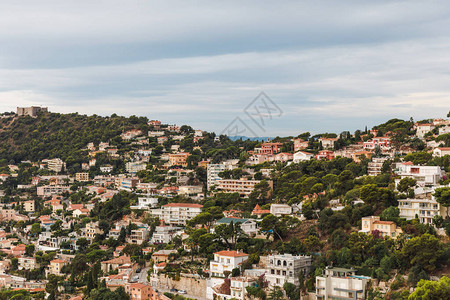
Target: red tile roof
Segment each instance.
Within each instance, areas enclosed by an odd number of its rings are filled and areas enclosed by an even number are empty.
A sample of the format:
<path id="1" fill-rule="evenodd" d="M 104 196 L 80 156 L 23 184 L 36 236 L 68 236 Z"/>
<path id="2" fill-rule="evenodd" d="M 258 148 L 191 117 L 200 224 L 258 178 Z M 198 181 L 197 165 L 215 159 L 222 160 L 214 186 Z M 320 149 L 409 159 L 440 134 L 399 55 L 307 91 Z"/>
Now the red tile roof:
<path id="1" fill-rule="evenodd" d="M 233 257 L 240 257 L 247 256 L 249 255 L 243 252 L 234 251 L 224 250 L 214 253 L 214 254 L 222 256 Z"/>

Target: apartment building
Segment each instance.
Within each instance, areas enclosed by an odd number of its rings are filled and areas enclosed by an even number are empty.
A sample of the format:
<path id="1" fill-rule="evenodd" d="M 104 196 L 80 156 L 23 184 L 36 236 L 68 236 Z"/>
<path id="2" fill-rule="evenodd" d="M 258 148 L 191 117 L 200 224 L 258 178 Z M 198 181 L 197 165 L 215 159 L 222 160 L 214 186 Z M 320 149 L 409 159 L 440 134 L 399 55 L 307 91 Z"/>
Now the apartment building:
<path id="1" fill-rule="evenodd" d="M 294 152 L 298 152 L 299 151 L 307 148 L 309 144 L 309 142 L 299 138 L 293 140 L 294 144 Z"/>
<path id="2" fill-rule="evenodd" d="M 293 161 L 294 163 L 298 163 L 304 161 L 308 161 L 314 158 L 314 154 L 302 151 L 297 151 L 293 156 Z"/>
<path id="3" fill-rule="evenodd" d="M 85 233 L 85 237 L 89 240 L 93 240 L 98 233 L 100 235 L 104 233 L 99 227 L 99 222 L 91 222 L 86 224 Z"/>
<path id="4" fill-rule="evenodd" d="M 255 153 L 260 154 L 265 154 L 272 155 L 281 152 L 281 151 L 283 144 L 281 143 L 273 143 L 269 142 L 267 143 L 262 143 L 260 148 L 255 148 Z"/>
<path id="5" fill-rule="evenodd" d="M 148 163 L 139 161 L 137 162 L 127 162 L 125 167 L 127 172 L 130 173 L 134 174 L 142 170 L 145 170 L 147 166 L 147 164 Z"/>
<path id="6" fill-rule="evenodd" d="M 179 186 L 178 192 L 178 195 L 193 196 L 199 194 L 203 192 L 203 186 L 189 185 L 187 186 Z"/>
<path id="7" fill-rule="evenodd" d="M 214 259 L 210 263 L 210 268 L 211 276 L 225 278 L 224 272 L 227 271 L 231 272 L 234 268 L 238 268 L 242 262 L 248 259 L 248 254 L 238 251 L 233 251 L 225 250 L 214 253 Z"/>
<path id="8" fill-rule="evenodd" d="M 36 264 L 36 259 L 33 257 L 23 257 L 23 256 L 18 258 L 18 269 L 21 270 L 32 270 L 37 268 L 38 266 L 37 262 Z"/>
<path id="9" fill-rule="evenodd" d="M 139 180 L 138 178 L 129 178 L 123 177 L 119 179 L 120 181 L 119 185 L 119 189 L 130 190 L 136 187 Z"/>
<path id="10" fill-rule="evenodd" d="M 220 180 L 223 179 L 219 176 L 219 172 L 220 173 L 227 169 L 226 168 L 225 164 L 221 163 L 223 164 L 208 164 L 207 169 L 207 187 L 209 191 L 213 185 L 217 185 Z"/>
<path id="11" fill-rule="evenodd" d="M 356 270 L 352 269 L 338 268 L 331 268 L 327 267 L 323 272 L 323 276 L 316 276 L 316 299 L 324 300 L 333 299 L 350 299 L 354 300 L 365 299 L 365 293 L 367 285 L 372 279 L 369 277 L 356 275 Z"/>
<path id="12" fill-rule="evenodd" d="M 440 166 L 425 166 L 413 165 L 410 161 L 405 163 L 397 164 L 397 168 L 395 172 L 401 177 L 401 179 L 408 177 L 414 178 L 419 186 L 431 185 L 435 185 L 439 183 L 439 182 L 442 177 L 442 171 Z"/>
<path id="13" fill-rule="evenodd" d="M 18 212 L 13 209 L 1 208 L 0 211 L 0 221 L 12 221 L 10 220 L 17 221 L 26 221 L 29 219 L 28 216 L 23 215 L 18 213 Z"/>
<path id="14" fill-rule="evenodd" d="M 189 203 L 170 203 L 162 206 L 160 209 L 154 209 L 149 211 L 153 216 L 157 217 L 166 224 L 177 225 L 181 225 L 185 226 L 187 221 L 190 220 L 202 212 L 203 205 L 199 204 Z"/>
<path id="15" fill-rule="evenodd" d="M 23 209 L 27 212 L 35 212 L 35 201 L 33 200 L 27 200 L 29 201 L 24 201 L 23 204 Z"/>
<path id="16" fill-rule="evenodd" d="M 54 195 L 58 195 L 64 193 L 64 192 L 68 192 L 70 191 L 70 187 L 69 186 L 55 185 L 47 185 L 45 186 L 41 186 L 37 187 L 37 195 L 42 197 L 46 197 Z"/>
<path id="17" fill-rule="evenodd" d="M 233 193 L 237 192 L 238 193 L 243 197 L 248 197 L 253 190 L 254 190 L 255 186 L 261 182 L 260 180 L 250 180 L 246 178 L 242 178 L 240 179 L 223 179 L 218 181 L 218 185 L 217 189 L 220 191 L 227 193 Z M 273 189 L 273 181 L 267 181 L 271 189 Z"/>
<path id="18" fill-rule="evenodd" d="M 299 284 L 299 275 L 302 271 L 305 275 L 309 274 L 311 268 L 312 262 L 312 256 L 295 256 L 291 254 L 279 254 L 277 255 L 269 255 L 268 260 L 266 278 L 269 283 L 269 286 L 278 286 L 283 287 L 284 283 L 287 282 L 297 285 Z"/>
<path id="19" fill-rule="evenodd" d="M 60 159 L 59 158 L 55 158 L 53 159 L 46 159 L 41 161 L 45 164 L 46 164 L 48 169 L 57 173 L 61 172 L 62 170 L 66 168 L 66 164 Z"/>
<path id="20" fill-rule="evenodd" d="M 130 209 L 142 209 L 147 210 L 151 208 L 156 206 L 158 203 L 158 198 L 147 196 L 141 196 L 143 197 L 138 197 L 138 202 L 136 205 L 130 206 Z"/>
<path id="21" fill-rule="evenodd" d="M 67 261 L 59 259 L 55 259 L 51 261 L 50 260 L 50 264 L 46 270 L 46 275 L 52 274 L 54 275 L 61 276 L 63 275 L 62 271 L 63 265 L 64 267 L 67 263 Z"/>
<path id="22" fill-rule="evenodd" d="M 246 288 L 250 286 L 257 286 L 257 278 L 255 277 L 242 276 L 238 277 L 232 277 L 230 280 L 230 295 L 232 299 L 243 300 L 248 299 L 247 293 L 247 289 Z"/>
<path id="23" fill-rule="evenodd" d="M 447 213 L 446 211 L 447 209 L 439 204 L 436 200 L 432 199 L 398 199 L 398 207 L 400 212 L 399 217 L 409 220 L 416 218 L 417 215 L 421 223 L 428 224 L 433 224 L 433 218 L 438 215 L 445 217 Z"/>
<path id="24" fill-rule="evenodd" d="M 180 227 L 162 225 L 160 226 L 156 226 L 155 230 L 152 236 L 151 241 L 152 244 L 157 244 L 168 243 L 177 235 L 179 235 L 185 231 L 180 228 Z"/>
<path id="25" fill-rule="evenodd" d="M 187 165 L 187 159 L 190 155 L 190 153 L 183 152 L 179 152 L 181 153 L 169 154 L 169 165 L 172 166 L 179 165 L 183 167 L 186 167 Z"/>
<path id="26" fill-rule="evenodd" d="M 76 173 L 75 176 L 75 180 L 78 181 L 82 182 L 86 182 L 90 180 L 89 177 L 89 173 L 85 172 L 79 172 L 81 173 Z"/>
<path id="27" fill-rule="evenodd" d="M 136 244 L 140 245 L 143 243 L 148 241 L 149 239 L 149 230 L 146 228 L 137 228 L 139 229 L 132 230 L 130 235 L 126 238 L 127 243 Z"/>
<path id="28" fill-rule="evenodd" d="M 336 141 L 337 143 L 338 138 L 319 138 L 318 140 L 321 144 L 324 149 L 334 149 L 335 143 Z"/>
<path id="29" fill-rule="evenodd" d="M 335 158 L 335 153 L 333 151 L 329 150 L 320 150 L 318 154 L 315 156 L 317 160 L 331 160 Z"/>
<path id="30" fill-rule="evenodd" d="M 421 139 L 424 138 L 425 134 L 429 132 L 435 128 L 435 125 L 431 123 L 424 123 L 418 124 L 420 123 L 415 123 L 414 125 L 414 129 L 416 129 L 416 136 Z"/>
<path id="31" fill-rule="evenodd" d="M 371 162 L 368 163 L 368 175 L 371 176 L 376 176 L 382 173 L 382 167 L 384 163 L 388 158 L 389 157 L 373 157 Z"/>
<path id="32" fill-rule="evenodd" d="M 130 296 L 130 300 L 143 300 L 158 299 L 156 298 L 155 297 L 156 293 L 152 290 L 151 286 L 146 284 L 140 283 L 132 283 L 130 284 L 125 286 L 126 293 Z"/>
<path id="33" fill-rule="evenodd" d="M 364 149 L 369 150 L 373 150 L 378 147 L 382 150 L 389 150 L 391 147 L 391 139 L 392 138 L 384 136 L 386 137 L 375 137 L 368 141 L 363 143 L 363 145 Z"/>
<path id="34" fill-rule="evenodd" d="M 362 218 L 362 228 L 360 232 L 371 234 L 375 231 L 381 232 L 380 233 L 383 238 L 387 236 L 395 240 L 399 235 L 403 233 L 402 229 L 398 227 L 394 222 L 390 221 L 381 221 L 379 216 L 369 216 Z"/>

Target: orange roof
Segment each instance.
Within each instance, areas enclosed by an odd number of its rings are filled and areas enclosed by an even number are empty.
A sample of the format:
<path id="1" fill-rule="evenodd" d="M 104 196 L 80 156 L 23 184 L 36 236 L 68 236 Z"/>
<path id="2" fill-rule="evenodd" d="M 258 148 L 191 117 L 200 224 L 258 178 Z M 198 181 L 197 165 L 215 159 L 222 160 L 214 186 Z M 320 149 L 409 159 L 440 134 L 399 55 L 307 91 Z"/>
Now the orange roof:
<path id="1" fill-rule="evenodd" d="M 70 207 L 70 209 L 74 210 L 79 209 L 85 208 L 84 207 L 84 205 L 82 204 L 71 204 Z"/>
<path id="2" fill-rule="evenodd" d="M 162 262 L 156 265 L 158 267 L 165 267 L 167 264 L 164 262 Z"/>
<path id="3" fill-rule="evenodd" d="M 249 255 L 243 252 L 225 250 L 224 250 L 214 253 L 214 254 L 222 256 L 233 257 L 240 257 L 247 256 Z"/>
<path id="4" fill-rule="evenodd" d="M 121 257 L 114 258 L 110 260 L 100 262 L 103 264 L 127 264 L 131 263 L 131 261 L 129 257 L 125 256 L 119 256 Z"/>
<path id="5" fill-rule="evenodd" d="M 151 286 L 141 283 L 133 283 L 129 286 L 132 288 L 137 288 L 139 289 L 148 288 Z"/>
<path id="6" fill-rule="evenodd" d="M 66 263 L 66 261 L 59 259 L 55 259 L 51 261 L 49 262 L 51 263 Z"/>
<path id="7" fill-rule="evenodd" d="M 170 203 L 162 206 L 167 207 L 188 207 L 197 208 L 201 208 L 204 206 L 200 204 L 190 203 Z"/>
<path id="8" fill-rule="evenodd" d="M 15 251 L 25 250 L 26 246 L 25 244 L 20 244 L 16 246 L 12 249 Z"/>
<path id="9" fill-rule="evenodd" d="M 374 221 L 373 224 L 380 224 L 391 225 L 395 223 L 391 221 L 390 221 Z"/>

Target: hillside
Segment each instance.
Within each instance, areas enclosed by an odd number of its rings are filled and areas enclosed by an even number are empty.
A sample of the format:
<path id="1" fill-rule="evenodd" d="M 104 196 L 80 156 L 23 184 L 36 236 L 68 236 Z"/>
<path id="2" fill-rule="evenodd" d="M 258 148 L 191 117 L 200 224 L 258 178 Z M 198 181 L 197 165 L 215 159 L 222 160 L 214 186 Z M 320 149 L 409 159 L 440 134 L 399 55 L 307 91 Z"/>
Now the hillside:
<path id="1" fill-rule="evenodd" d="M 0 158 L 3 162 L 14 163 L 18 163 L 23 160 L 37 161 L 42 159 L 59 157 L 65 161 L 69 165 L 82 159 L 82 149 L 86 147 L 87 143 L 92 142 L 110 141 L 112 145 L 120 143 L 120 133 L 124 130 L 133 128 L 144 129 L 148 129 L 148 119 L 144 117 L 139 117 L 132 116 L 128 118 L 114 115 L 110 117 L 103 117 L 96 115 L 88 116 L 75 113 L 69 114 L 49 113 L 45 113 L 36 118 L 28 117 L 21 117 L 13 116 L 0 119 Z"/>

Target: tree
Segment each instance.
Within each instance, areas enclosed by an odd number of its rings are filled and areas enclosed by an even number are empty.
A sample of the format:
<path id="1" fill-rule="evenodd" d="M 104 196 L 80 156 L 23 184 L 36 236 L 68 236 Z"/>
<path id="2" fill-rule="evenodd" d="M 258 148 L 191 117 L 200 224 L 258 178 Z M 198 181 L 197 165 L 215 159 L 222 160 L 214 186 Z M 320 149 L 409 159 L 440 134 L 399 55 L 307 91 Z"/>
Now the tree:
<path id="1" fill-rule="evenodd" d="M 85 238 L 79 238 L 76 243 L 78 247 L 80 252 L 85 252 L 86 249 L 89 244 L 89 241 Z"/>
<path id="2" fill-rule="evenodd" d="M 209 232 L 212 225 L 214 224 L 215 220 L 214 216 L 211 213 L 207 212 L 203 212 L 199 214 L 192 219 L 188 221 L 188 225 L 192 226 L 198 224 L 206 226 L 207 226 L 208 233 Z"/>
<path id="3" fill-rule="evenodd" d="M 401 192 L 405 192 L 411 187 L 415 186 L 416 185 L 416 181 L 414 178 L 408 177 L 404 177 L 406 178 L 401 179 L 398 184 L 397 186 L 397 190 Z"/>
<path id="4" fill-rule="evenodd" d="M 416 290 L 409 296 L 408 300 L 432 300 L 449 299 L 450 291 L 450 279 L 448 276 L 444 276 L 438 281 L 421 280 L 418 284 Z"/>
<path id="5" fill-rule="evenodd" d="M 399 216 L 399 208 L 394 206 L 390 206 L 383 211 L 380 216 L 381 220 L 386 221 L 394 221 L 398 220 Z"/>
<path id="6" fill-rule="evenodd" d="M 300 299 L 300 295 L 299 290 L 295 285 L 291 283 L 286 281 L 283 286 L 283 288 L 289 300 L 298 300 Z"/>
<path id="7" fill-rule="evenodd" d="M 25 248 L 25 255 L 30 256 L 28 257 L 33 257 L 33 256 L 35 249 L 35 245 L 33 244 L 29 244 L 31 245 L 27 245 Z"/>
<path id="8" fill-rule="evenodd" d="M 39 223 L 33 223 L 30 232 L 33 236 L 39 235 L 41 232 L 41 227 Z"/>
<path id="9" fill-rule="evenodd" d="M 265 232 L 268 236 L 271 235 L 278 237 L 281 240 L 283 240 L 278 228 L 277 223 L 278 225 L 278 218 L 271 214 L 269 214 L 265 216 L 261 222 L 261 230 Z"/>
<path id="10" fill-rule="evenodd" d="M 436 189 L 434 195 L 436 197 L 436 201 L 442 205 L 443 206 L 447 208 L 447 217 L 448 215 L 448 208 L 450 205 L 450 187 L 442 187 Z"/>
<path id="11" fill-rule="evenodd" d="M 273 300 L 280 300 L 284 299 L 283 294 L 283 293 L 282 289 L 278 286 L 274 286 L 271 290 L 269 294 L 268 299 Z"/>
<path id="12" fill-rule="evenodd" d="M 251 206 L 252 207 L 253 207 L 257 204 L 263 205 L 267 203 L 272 196 L 272 189 L 267 181 L 268 180 L 262 180 L 262 181 L 255 185 L 253 191 L 250 193 L 249 198 Z"/>
<path id="13" fill-rule="evenodd" d="M 403 247 L 401 251 L 402 256 L 410 266 L 419 265 L 427 272 L 431 272 L 436 269 L 438 260 L 443 252 L 443 245 L 436 237 L 426 233 L 419 237 L 416 237 L 408 241 Z"/>
<path id="14" fill-rule="evenodd" d="M 78 276 L 84 274 L 84 272 L 88 270 L 89 268 L 88 264 L 87 266 L 86 256 L 83 254 L 77 254 L 73 260 L 72 261 L 70 265 L 71 274 L 74 279 Z"/>

